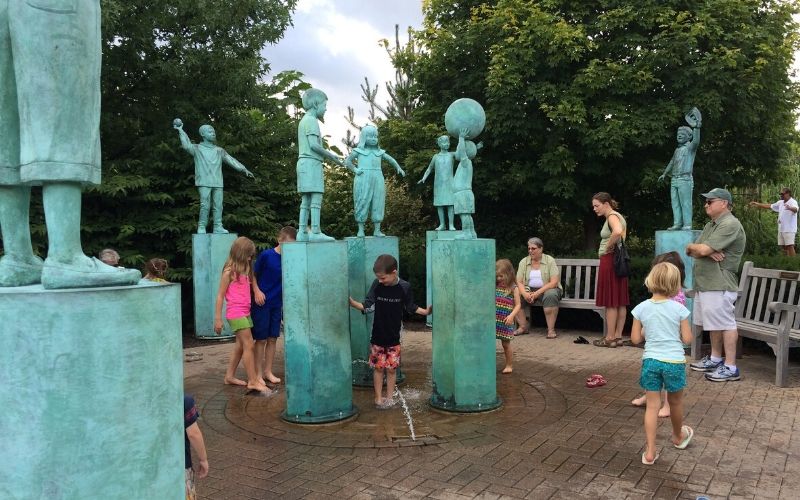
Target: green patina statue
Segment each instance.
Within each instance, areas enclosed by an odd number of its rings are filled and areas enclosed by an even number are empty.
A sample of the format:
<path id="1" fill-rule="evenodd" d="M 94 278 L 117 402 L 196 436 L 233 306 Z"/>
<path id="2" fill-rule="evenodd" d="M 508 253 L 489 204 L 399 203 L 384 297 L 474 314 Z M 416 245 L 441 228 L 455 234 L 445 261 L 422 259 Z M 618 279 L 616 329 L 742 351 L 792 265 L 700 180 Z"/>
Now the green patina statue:
<path id="1" fill-rule="evenodd" d="M 193 144 L 183 129 L 182 119 L 176 118 L 173 122 L 173 127 L 178 131 L 182 148 L 193 156 L 195 165 L 195 184 L 198 188 L 200 199 L 200 209 L 197 234 L 205 234 L 209 214 L 211 210 L 213 223 L 213 233 L 220 234 L 225 234 L 229 233 L 222 225 L 223 200 L 223 186 L 222 163 L 225 163 L 235 170 L 244 173 L 247 177 L 254 178 L 253 174 L 242 164 L 220 147 L 216 145 L 216 136 L 214 128 L 207 124 L 201 126 L 199 132 L 204 142 L 197 144 Z"/>
<path id="2" fill-rule="evenodd" d="M 109 266 L 83 253 L 80 236 L 81 202 L 83 187 L 100 184 L 100 88 L 101 56 L 100 3 L 96 0 L 71 0 L 67 2 L 2 1 L 0 5 L 0 150 L 0 229 L 2 233 L 4 254 L 0 260 L 0 286 L 7 287 L 41 283 L 46 289 L 112 286 L 136 284 L 142 276 L 139 271 Z M 44 262 L 32 252 L 29 213 L 31 186 L 41 185 L 48 238 L 48 253 Z"/>
<path id="3" fill-rule="evenodd" d="M 474 138 L 482 132 L 485 126 L 486 118 L 483 108 L 477 101 L 467 98 L 459 98 L 448 107 L 445 114 L 445 125 L 449 134 L 458 138 L 458 143 L 455 154 L 455 159 L 459 162 L 453 179 L 452 186 L 454 206 L 454 213 L 460 217 L 462 233 L 456 238 L 461 239 L 476 239 L 477 237 L 472 216 L 475 211 L 475 200 L 472 188 L 473 165 L 472 161 L 483 144 L 476 144 L 470 140 Z"/>
<path id="4" fill-rule="evenodd" d="M 439 223 L 435 230 L 439 231 L 444 230 L 455 230 L 454 220 L 453 179 L 454 161 L 455 153 L 449 151 L 450 143 L 450 138 L 446 135 L 438 137 L 437 141 L 440 151 L 434 155 L 418 184 L 423 184 L 433 170 L 435 174 L 434 187 L 434 206 L 437 208 Z"/>
<path id="5" fill-rule="evenodd" d="M 678 128 L 677 135 L 678 146 L 675 150 L 671 160 L 666 167 L 663 174 L 659 177 L 659 181 L 664 180 L 666 176 L 671 176 L 671 200 L 673 215 L 673 226 L 668 230 L 692 230 L 693 165 L 700 140 L 700 130 L 702 123 L 702 117 L 700 112 L 695 106 L 686 114 L 685 119 L 690 127 L 682 126 Z"/>
<path id="6" fill-rule="evenodd" d="M 327 159 L 338 165 L 346 168 L 341 159 L 333 153 L 324 149 L 319 125 L 319 121 L 323 121 L 327 106 L 327 95 L 319 89 L 310 88 L 302 95 L 302 104 L 306 112 L 300 121 L 298 128 L 298 160 L 296 168 L 297 174 L 297 190 L 301 197 L 301 201 L 297 241 L 331 241 L 335 239 L 322 233 L 320 228 L 321 208 L 324 190 L 323 165 L 323 160 Z M 310 234 L 308 231 L 310 217 Z"/>
<path id="7" fill-rule="evenodd" d="M 386 236 L 379 230 L 384 216 L 386 192 L 384 177 L 381 168 L 381 161 L 385 160 L 393 166 L 399 175 L 405 176 L 405 173 L 395 159 L 378 147 L 378 129 L 372 125 L 366 125 L 361 130 L 358 146 L 354 148 L 345 161 L 345 165 L 355 173 L 353 192 L 354 204 L 354 214 L 358 227 L 357 237 L 365 237 L 364 225 L 369 215 L 374 225 L 374 236 L 379 237 Z"/>
<path id="8" fill-rule="evenodd" d="M 468 133 L 468 129 L 462 129 L 459 134 L 459 140 L 455 155 L 459 163 L 453 178 L 454 206 L 454 213 L 460 216 L 462 232 L 456 239 L 476 239 L 477 237 L 472 216 L 475 211 L 475 200 L 472 188 L 473 166 L 471 160 L 476 156 L 478 148 L 474 142 L 465 139 Z"/>

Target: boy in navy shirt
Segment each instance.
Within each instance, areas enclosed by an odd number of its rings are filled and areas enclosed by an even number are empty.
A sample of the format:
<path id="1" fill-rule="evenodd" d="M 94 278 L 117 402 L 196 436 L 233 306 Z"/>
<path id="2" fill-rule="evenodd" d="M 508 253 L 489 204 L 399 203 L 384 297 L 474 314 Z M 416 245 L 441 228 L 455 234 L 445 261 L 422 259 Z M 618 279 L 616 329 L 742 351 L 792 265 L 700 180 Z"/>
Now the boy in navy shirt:
<path id="1" fill-rule="evenodd" d="M 373 378 L 375 394 L 375 403 L 378 408 L 389 408 L 394 405 L 393 396 L 396 380 L 396 370 L 400 363 L 400 331 L 402 324 L 403 310 L 422 315 L 430 315 L 432 307 L 419 308 L 414 301 L 409 283 L 398 276 L 396 259 L 392 255 L 382 254 L 376 259 L 373 268 L 376 277 L 371 286 L 363 304 L 350 297 L 349 302 L 351 306 L 365 313 L 375 313 L 371 335 L 369 364 L 373 369 Z M 381 397 L 385 369 L 386 375 L 387 398 Z"/>
<path id="2" fill-rule="evenodd" d="M 256 279 L 254 290 L 254 304 L 251 310 L 251 316 L 254 324 L 252 332 L 255 343 L 255 354 L 257 373 L 262 374 L 265 381 L 274 384 L 280 383 L 281 379 L 273 374 L 272 370 L 276 349 L 277 340 L 279 336 L 282 317 L 282 290 L 281 247 L 282 243 L 296 240 L 297 231 L 294 227 L 286 226 L 279 231 L 277 239 L 278 243 L 276 247 L 262 251 L 257 258 L 253 268 Z"/>

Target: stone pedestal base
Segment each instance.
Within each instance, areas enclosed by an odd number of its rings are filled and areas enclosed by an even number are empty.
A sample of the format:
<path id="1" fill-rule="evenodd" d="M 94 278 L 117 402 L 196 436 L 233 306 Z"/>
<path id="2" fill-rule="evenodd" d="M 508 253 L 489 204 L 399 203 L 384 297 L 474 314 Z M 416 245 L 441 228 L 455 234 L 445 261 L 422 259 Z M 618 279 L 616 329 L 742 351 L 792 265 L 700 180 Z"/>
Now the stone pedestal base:
<path id="1" fill-rule="evenodd" d="M 431 406 L 444 410 L 458 412 L 474 412 L 492 410 L 502 405 L 496 391 L 495 320 L 495 241 L 491 239 L 453 240 L 436 239 L 430 247 L 432 262 L 431 271 L 433 288 L 432 303 L 436 316 L 433 323 L 432 342 L 432 380 L 433 392 L 430 399 Z"/>
<path id="2" fill-rule="evenodd" d="M 426 297 L 425 308 L 428 304 L 432 304 L 432 277 L 431 273 L 432 265 L 432 241 L 441 239 L 442 240 L 453 240 L 462 233 L 460 230 L 454 231 L 438 231 L 432 230 L 430 231 L 426 231 Z M 426 325 L 432 327 L 434 311 L 426 317 Z"/>
<path id="3" fill-rule="evenodd" d="M 232 243 L 239 236 L 235 233 L 223 234 L 207 234 L 192 234 L 192 240 L 194 309 L 195 329 L 195 337 L 204 339 L 217 340 L 231 339 L 234 335 L 227 322 L 223 320 L 223 330 L 220 335 L 214 333 L 214 309 L 222 270 L 229 254 Z M 223 304 L 222 318 L 225 318 L 225 304 Z"/>
<path id="4" fill-rule="evenodd" d="M 660 230 L 655 232 L 655 254 L 658 255 L 675 250 L 680 256 L 683 261 L 685 269 L 685 277 L 684 288 L 687 289 L 693 288 L 693 258 L 686 255 L 685 250 L 687 245 L 694 242 L 700 235 L 702 231 L 698 230 Z M 693 300 L 687 297 L 686 306 L 691 313 Z M 691 325 L 691 315 L 689 319 Z"/>
<path id="5" fill-rule="evenodd" d="M 286 391 L 287 409 L 281 416 L 285 420 L 297 423 L 325 423 L 348 418 L 357 412 L 352 401 L 352 362 L 350 350 L 348 290 L 348 275 L 342 271 L 348 268 L 347 245 L 344 241 L 325 242 L 293 242 L 282 245 L 282 264 Z"/>
<path id="6" fill-rule="evenodd" d="M 394 256 L 398 261 L 399 271 L 399 242 L 397 237 L 349 237 L 344 239 L 347 243 L 348 255 L 349 295 L 362 303 L 375 278 L 373 270 L 374 262 L 379 255 L 386 254 Z M 352 382 L 354 386 L 373 387 L 373 371 L 368 365 L 370 342 L 373 320 L 373 314 L 364 314 L 351 307 L 349 311 L 350 329 L 350 345 L 352 360 Z M 404 381 L 405 377 L 399 367 L 396 374 L 398 384 Z"/>
<path id="7" fill-rule="evenodd" d="M 44 290 L 40 285 L 0 289 L 0 321 L 3 344 L 0 354 L 0 401 L 2 405 L 0 434 L 0 498 L 158 498 L 178 500 L 184 498 L 183 390 L 180 285 L 145 284 L 137 286 L 82 289 Z"/>

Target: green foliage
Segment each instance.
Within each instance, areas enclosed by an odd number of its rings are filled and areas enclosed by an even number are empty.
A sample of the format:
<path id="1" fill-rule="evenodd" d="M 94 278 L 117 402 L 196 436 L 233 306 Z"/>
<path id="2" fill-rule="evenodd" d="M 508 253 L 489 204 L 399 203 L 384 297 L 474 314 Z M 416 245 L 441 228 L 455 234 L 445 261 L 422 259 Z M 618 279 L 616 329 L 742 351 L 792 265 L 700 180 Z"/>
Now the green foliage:
<path id="1" fill-rule="evenodd" d="M 774 0 L 711 0 L 694 4 L 676 0 L 643 0 L 635 5 L 622 0 L 539 0 L 456 1 L 430 0 L 424 3 L 425 25 L 414 37 L 421 48 L 413 61 L 402 61 L 413 80 L 419 103 L 411 120 L 418 131 L 425 126 L 441 128 L 445 109 L 455 98 L 472 97 L 485 105 L 488 126 L 481 138 L 485 145 L 475 161 L 476 224 L 481 235 L 522 240 L 529 234 L 551 232 L 537 222 L 551 222 L 550 214 L 558 213 L 569 227 L 574 221 L 583 221 L 583 231 L 570 231 L 568 239 L 582 239 L 582 248 L 592 248 L 600 225 L 588 208 L 592 192 L 609 190 L 619 201 L 632 226 L 642 235 L 667 226 L 671 219 L 668 188 L 655 182 L 675 149 L 675 133 L 686 111 L 696 105 L 704 114 L 701 145 L 695 166 L 695 184 L 699 190 L 711 186 L 746 186 L 775 177 L 796 136 L 794 115 L 798 102 L 798 85 L 789 80 L 789 71 L 798 40 L 793 14 L 798 10 L 797 3 Z M 434 135 L 410 146 L 406 153 L 408 171 L 417 172 L 426 167 L 428 154 L 415 154 L 432 151 Z"/>

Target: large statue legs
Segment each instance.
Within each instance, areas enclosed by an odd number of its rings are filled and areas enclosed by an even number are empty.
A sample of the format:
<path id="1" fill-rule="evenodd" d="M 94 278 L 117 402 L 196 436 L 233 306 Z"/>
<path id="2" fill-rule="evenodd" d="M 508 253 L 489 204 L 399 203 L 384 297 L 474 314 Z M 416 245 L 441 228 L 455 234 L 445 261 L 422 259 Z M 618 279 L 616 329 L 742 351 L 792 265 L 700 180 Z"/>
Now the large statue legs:
<path id="1" fill-rule="evenodd" d="M 313 193 L 301 193 L 301 202 L 299 218 L 299 225 L 297 237 L 297 241 L 333 241 L 333 238 L 322 233 L 320 228 L 321 214 L 321 209 L 323 193 L 311 192 Z M 309 235 L 307 229 L 310 214 L 310 221 L 311 231 Z"/>
<path id="2" fill-rule="evenodd" d="M 671 185 L 671 200 L 674 224 L 669 230 L 691 230 L 692 216 L 692 203 L 693 181 L 691 178 L 687 179 L 679 179 L 673 178 Z"/>
<path id="3" fill-rule="evenodd" d="M 222 226 L 223 188 L 201 187 L 198 187 L 200 198 L 200 209 L 197 234 L 205 234 L 210 211 L 212 215 L 213 225 L 213 233 L 218 234 L 226 234 L 229 232 Z"/>
<path id="4" fill-rule="evenodd" d="M 40 282 L 43 263 L 41 259 L 33 254 L 31 241 L 29 221 L 30 187 L 24 186 L 6 186 L 0 185 L 0 232 L 2 232 L 5 253 L 0 259 L 0 286 L 5 287 L 30 285 Z"/>

